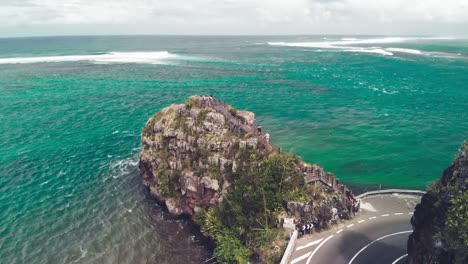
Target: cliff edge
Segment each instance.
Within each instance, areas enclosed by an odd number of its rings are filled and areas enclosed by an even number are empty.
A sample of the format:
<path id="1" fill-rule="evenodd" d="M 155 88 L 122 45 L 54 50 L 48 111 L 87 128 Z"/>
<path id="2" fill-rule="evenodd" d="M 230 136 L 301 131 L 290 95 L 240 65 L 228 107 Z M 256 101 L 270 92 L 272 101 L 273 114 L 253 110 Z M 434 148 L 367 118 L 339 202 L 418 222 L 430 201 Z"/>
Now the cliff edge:
<path id="1" fill-rule="evenodd" d="M 284 230 L 280 228 L 284 218 L 294 219 L 295 224 L 313 223 L 315 228 L 321 229 L 342 218 L 349 218 L 350 199 L 344 194 L 345 187 L 339 184 L 332 174 L 325 173 L 321 167 L 303 162 L 299 157 L 287 153 L 283 153 L 269 142 L 269 135 L 255 126 L 255 115 L 251 112 L 237 110 L 231 106 L 210 96 L 192 96 L 184 104 L 172 105 L 163 109 L 148 120 L 142 132 L 142 151 L 140 155 L 140 167 L 144 183 L 153 195 L 165 206 L 172 216 L 187 216 L 200 226 L 202 233 L 214 241 L 216 246 L 215 255 L 219 263 L 244 263 L 251 261 L 266 263 L 278 262 L 286 243 Z M 312 184 L 305 184 L 307 176 Z"/>
<path id="2" fill-rule="evenodd" d="M 468 263 L 468 162 L 468 142 L 465 142 L 461 147 L 452 165 L 445 170 L 441 179 L 436 182 L 431 186 L 429 191 L 423 196 L 420 204 L 416 206 L 415 212 L 411 220 L 414 232 L 410 236 L 408 242 L 408 264 L 417 264 L 421 263 L 430 264 Z"/>

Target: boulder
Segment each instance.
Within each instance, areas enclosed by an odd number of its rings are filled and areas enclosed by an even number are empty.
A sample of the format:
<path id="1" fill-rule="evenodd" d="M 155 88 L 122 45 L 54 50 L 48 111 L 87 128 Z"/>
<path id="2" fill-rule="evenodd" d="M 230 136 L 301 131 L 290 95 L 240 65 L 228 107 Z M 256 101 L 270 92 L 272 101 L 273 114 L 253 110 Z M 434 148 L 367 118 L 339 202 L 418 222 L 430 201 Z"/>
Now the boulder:
<path id="1" fill-rule="evenodd" d="M 170 214 L 178 216 L 183 214 L 184 212 L 180 206 L 179 205 L 177 199 L 173 198 L 170 198 L 165 200 L 165 204 Z"/>
<path id="2" fill-rule="evenodd" d="M 217 180 L 216 179 L 212 179 L 209 177 L 205 177 L 207 176 L 203 177 L 202 178 L 200 182 L 202 184 L 203 184 L 205 188 L 215 190 L 213 191 L 218 191 L 219 189 L 219 184 Z"/>
<path id="3" fill-rule="evenodd" d="M 253 125 L 255 122 L 255 114 L 251 112 L 247 111 L 237 111 L 237 116 L 243 119 L 246 124 L 249 125 Z"/>

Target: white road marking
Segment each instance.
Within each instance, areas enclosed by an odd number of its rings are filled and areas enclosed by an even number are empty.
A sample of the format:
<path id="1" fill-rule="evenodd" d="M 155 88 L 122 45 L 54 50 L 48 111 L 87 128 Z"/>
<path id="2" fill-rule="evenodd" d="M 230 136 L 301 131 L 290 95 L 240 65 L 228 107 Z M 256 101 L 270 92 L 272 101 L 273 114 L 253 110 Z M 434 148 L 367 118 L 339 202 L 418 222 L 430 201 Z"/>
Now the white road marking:
<path id="1" fill-rule="evenodd" d="M 361 223 L 367 221 L 365 220 L 359 220 L 358 223 Z"/>
<path id="2" fill-rule="evenodd" d="M 403 215 L 403 213 L 396 213 L 393 215 Z"/>
<path id="3" fill-rule="evenodd" d="M 310 253 L 309 252 L 291 261 L 291 264 L 294 264 L 301 261 L 305 259 L 309 256 Z"/>
<path id="4" fill-rule="evenodd" d="M 339 230 L 335 233 L 338 234 L 342 232 L 344 230 L 342 229 Z"/>
<path id="5" fill-rule="evenodd" d="M 316 253 L 326 242 L 332 238 L 333 238 L 334 235 L 332 235 L 328 237 L 318 245 L 315 249 L 310 255 L 307 260 L 306 264 L 309 264 L 312 258 Z"/>
<path id="6" fill-rule="evenodd" d="M 355 225 L 353 224 L 351 224 L 346 227 L 349 228 Z"/>
<path id="7" fill-rule="evenodd" d="M 375 219 L 377 217 L 375 216 L 371 217 L 370 216 L 369 220 Z"/>
<path id="8" fill-rule="evenodd" d="M 408 256 L 408 254 L 406 254 L 398 258 L 393 262 L 391 263 L 394 264 L 399 263 L 397 262 Z"/>
<path id="9" fill-rule="evenodd" d="M 314 241 L 311 242 L 306 244 L 307 245 L 301 246 L 296 248 L 296 251 L 299 250 L 315 245 L 320 243 L 323 239 L 324 238 Z"/>
<path id="10" fill-rule="evenodd" d="M 380 216 L 385 217 L 389 216 L 389 214 L 388 214 L 384 214 Z"/>
<path id="11" fill-rule="evenodd" d="M 412 215 L 413 215 L 413 212 L 410 212 L 407 214 Z"/>
<path id="12" fill-rule="evenodd" d="M 359 254 L 367 248 L 374 243 L 391 236 L 393 236 L 408 233 L 412 233 L 413 231 L 411 230 L 409 231 L 405 231 L 394 233 L 387 235 L 384 236 L 372 241 L 372 242 L 369 243 L 356 253 L 353 257 L 348 263 L 348 264 L 352 264 L 352 263 L 356 258 Z"/>

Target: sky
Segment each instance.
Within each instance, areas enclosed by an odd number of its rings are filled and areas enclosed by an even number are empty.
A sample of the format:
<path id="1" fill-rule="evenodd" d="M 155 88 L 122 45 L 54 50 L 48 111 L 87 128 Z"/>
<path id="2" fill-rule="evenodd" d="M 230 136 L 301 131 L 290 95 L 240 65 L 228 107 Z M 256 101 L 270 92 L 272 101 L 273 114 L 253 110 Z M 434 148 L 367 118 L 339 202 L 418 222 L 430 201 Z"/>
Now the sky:
<path id="1" fill-rule="evenodd" d="M 0 37 L 76 35 L 152 34 L 199 35 L 277 35 L 292 34 L 389 35 L 420 35 L 462 37 L 468 37 L 468 0 L 285 0 L 0 0 Z"/>

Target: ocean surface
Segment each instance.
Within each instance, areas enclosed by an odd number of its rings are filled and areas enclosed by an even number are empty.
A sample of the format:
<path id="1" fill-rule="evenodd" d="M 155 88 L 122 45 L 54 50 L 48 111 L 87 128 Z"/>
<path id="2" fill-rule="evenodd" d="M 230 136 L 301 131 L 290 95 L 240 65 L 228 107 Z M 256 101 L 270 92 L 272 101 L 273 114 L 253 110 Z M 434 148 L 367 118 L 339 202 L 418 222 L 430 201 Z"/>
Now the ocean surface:
<path id="1" fill-rule="evenodd" d="M 273 143 L 333 172 L 346 184 L 371 189 L 391 187 L 424 189 L 428 183 L 441 176 L 443 169 L 449 165 L 461 143 L 468 137 L 468 39 L 417 37 L 339 36 L 186 37 L 168 36 L 119 36 L 97 37 L 0 38 L 0 263 L 202 263 L 211 256 L 192 234 L 184 221 L 168 220 L 142 186 L 137 167 L 141 130 L 150 116 L 167 105 L 184 102 L 188 96 L 195 94 L 210 94 L 241 109 L 247 109 L 256 113 L 258 121 L 270 132 Z"/>

